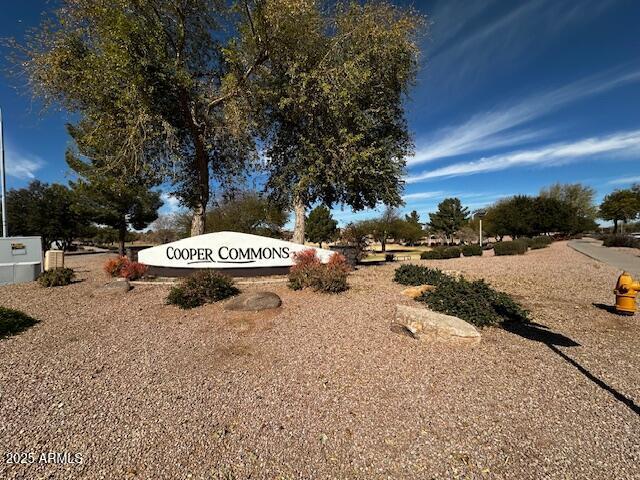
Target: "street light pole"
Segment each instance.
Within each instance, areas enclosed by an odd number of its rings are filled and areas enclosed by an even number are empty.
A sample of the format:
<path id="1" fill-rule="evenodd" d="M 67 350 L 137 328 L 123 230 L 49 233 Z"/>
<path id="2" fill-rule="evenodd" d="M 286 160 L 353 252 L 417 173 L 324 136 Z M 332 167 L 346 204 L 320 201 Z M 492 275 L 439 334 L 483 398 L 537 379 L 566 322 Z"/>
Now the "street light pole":
<path id="1" fill-rule="evenodd" d="M 6 202 L 6 185 L 5 162 L 4 148 L 3 127 L 2 111 L 0 107 L 0 167 L 1 199 L 2 228 L 2 237 L 5 238 L 8 236 L 7 227 Z"/>

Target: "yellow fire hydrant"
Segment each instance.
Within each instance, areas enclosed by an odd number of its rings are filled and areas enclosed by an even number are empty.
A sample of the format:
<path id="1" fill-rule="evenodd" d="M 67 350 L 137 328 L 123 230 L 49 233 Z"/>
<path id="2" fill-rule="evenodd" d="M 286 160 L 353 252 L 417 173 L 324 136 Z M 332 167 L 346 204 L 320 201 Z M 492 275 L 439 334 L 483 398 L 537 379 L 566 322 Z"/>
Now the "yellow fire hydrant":
<path id="1" fill-rule="evenodd" d="M 629 273 L 625 271 L 619 277 L 614 292 L 616 296 L 616 300 L 615 309 L 618 314 L 627 315 L 634 315 L 636 311 L 636 296 L 640 289 L 640 282 L 635 282 Z"/>

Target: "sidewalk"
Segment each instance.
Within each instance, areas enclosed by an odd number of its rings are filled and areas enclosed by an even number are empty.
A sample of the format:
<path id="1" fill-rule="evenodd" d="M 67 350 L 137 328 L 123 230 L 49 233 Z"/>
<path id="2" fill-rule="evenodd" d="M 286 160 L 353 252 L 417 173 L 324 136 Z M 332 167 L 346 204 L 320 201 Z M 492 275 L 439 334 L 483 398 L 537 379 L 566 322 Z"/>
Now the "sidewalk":
<path id="1" fill-rule="evenodd" d="M 586 238 L 584 239 L 568 241 L 568 245 L 575 250 L 601 262 L 606 263 L 618 269 L 627 271 L 635 277 L 640 277 L 640 256 L 628 252 L 616 250 L 612 248 L 603 247 L 601 242 L 593 239 Z"/>

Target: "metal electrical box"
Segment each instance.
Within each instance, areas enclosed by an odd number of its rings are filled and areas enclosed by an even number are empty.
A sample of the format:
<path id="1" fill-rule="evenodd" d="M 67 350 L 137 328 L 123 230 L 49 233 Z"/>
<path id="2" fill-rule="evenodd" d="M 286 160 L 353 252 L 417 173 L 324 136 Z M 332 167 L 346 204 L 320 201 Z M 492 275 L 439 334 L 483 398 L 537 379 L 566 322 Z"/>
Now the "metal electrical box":
<path id="1" fill-rule="evenodd" d="M 0 238 L 0 285 L 4 285 L 34 281 L 39 276 L 42 271 L 42 265 L 43 261 L 41 237 L 9 237 L 5 238 Z"/>

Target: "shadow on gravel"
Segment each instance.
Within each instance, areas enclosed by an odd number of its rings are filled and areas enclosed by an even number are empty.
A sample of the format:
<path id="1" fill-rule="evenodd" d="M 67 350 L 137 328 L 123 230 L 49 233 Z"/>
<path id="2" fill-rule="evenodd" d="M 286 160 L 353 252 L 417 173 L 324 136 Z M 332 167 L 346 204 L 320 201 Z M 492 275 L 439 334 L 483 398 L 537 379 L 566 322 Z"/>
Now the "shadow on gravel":
<path id="1" fill-rule="evenodd" d="M 572 347 L 581 346 L 577 342 L 562 334 L 551 331 L 546 326 L 533 322 L 520 323 L 516 322 L 506 322 L 501 325 L 504 330 L 527 339 L 543 343 L 550 349 L 574 367 L 587 378 L 598 386 L 612 395 L 617 400 L 624 404 L 634 413 L 640 416 L 640 407 L 632 399 L 627 397 L 594 375 L 589 371 L 558 348 L 559 347 Z"/>
<path id="2" fill-rule="evenodd" d="M 610 313 L 614 314 L 619 315 L 613 305 L 609 305 L 600 303 L 592 303 L 593 306 L 599 309 L 604 310 Z"/>

